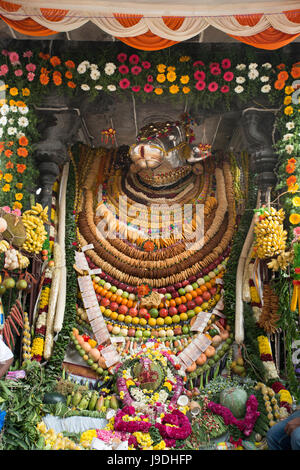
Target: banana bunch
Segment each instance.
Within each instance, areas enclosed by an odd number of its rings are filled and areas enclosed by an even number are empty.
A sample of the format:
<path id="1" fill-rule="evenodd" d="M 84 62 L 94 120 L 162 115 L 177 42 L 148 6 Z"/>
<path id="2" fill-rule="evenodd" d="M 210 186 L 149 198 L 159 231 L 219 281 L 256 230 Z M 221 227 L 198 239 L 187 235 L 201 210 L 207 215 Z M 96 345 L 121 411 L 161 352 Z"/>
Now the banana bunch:
<path id="1" fill-rule="evenodd" d="M 283 223 L 285 215 L 283 209 L 277 210 L 272 207 L 269 209 L 263 209 L 260 214 L 255 224 L 254 231 L 256 238 L 254 248 L 257 258 L 264 259 L 271 258 L 278 255 L 284 251 L 286 247 L 287 233 L 283 227 Z"/>
<path id="2" fill-rule="evenodd" d="M 45 229 L 44 224 L 48 222 L 48 215 L 47 217 L 48 205 L 44 209 L 41 205 L 37 203 L 31 209 L 24 212 L 22 216 L 22 221 L 25 227 L 26 231 L 26 239 L 22 247 L 25 250 L 31 253 L 40 253 L 47 236 L 47 233 Z"/>
<path id="3" fill-rule="evenodd" d="M 5 252 L 10 248 L 10 244 L 5 240 L 1 240 L 0 243 L 0 253 L 4 253 Z"/>
<path id="4" fill-rule="evenodd" d="M 17 252 L 17 256 L 19 265 L 19 269 L 24 269 L 28 267 L 30 263 L 30 262 L 29 258 L 19 252 Z"/>

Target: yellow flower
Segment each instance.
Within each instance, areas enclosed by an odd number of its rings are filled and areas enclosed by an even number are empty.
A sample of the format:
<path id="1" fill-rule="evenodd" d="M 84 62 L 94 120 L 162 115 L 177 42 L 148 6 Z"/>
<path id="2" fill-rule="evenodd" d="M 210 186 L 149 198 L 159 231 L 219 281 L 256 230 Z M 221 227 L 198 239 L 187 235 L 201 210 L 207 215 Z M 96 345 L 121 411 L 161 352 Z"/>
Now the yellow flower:
<path id="1" fill-rule="evenodd" d="M 295 196 L 292 201 L 294 206 L 296 207 L 300 207 L 300 198 L 299 196 Z"/>
<path id="2" fill-rule="evenodd" d="M 171 94 L 175 94 L 178 93 L 179 89 L 180 88 L 176 85 L 173 85 L 169 87 L 169 90 Z"/>
<path id="3" fill-rule="evenodd" d="M 179 60 L 181 62 L 187 62 L 191 59 L 190 56 L 181 56 Z"/>
<path id="4" fill-rule="evenodd" d="M 18 202 L 19 201 L 23 199 L 23 194 L 21 193 L 17 193 L 15 194 L 15 198 Z"/>
<path id="5" fill-rule="evenodd" d="M 295 91 L 295 89 L 291 86 L 286 86 L 285 89 L 285 94 L 289 95 Z"/>
<path id="6" fill-rule="evenodd" d="M 18 94 L 18 89 L 16 87 L 12 87 L 10 90 L 10 94 L 13 96 L 19 95 Z"/>
<path id="7" fill-rule="evenodd" d="M 163 83 L 166 79 L 166 76 L 162 73 L 161 73 L 157 75 L 156 79 L 159 83 Z"/>
<path id="8" fill-rule="evenodd" d="M 292 398 L 288 390 L 283 389 L 278 392 L 278 393 L 280 397 L 280 401 L 289 403 L 290 404 L 294 403 L 293 402 Z"/>
<path id="9" fill-rule="evenodd" d="M 289 115 L 293 114 L 293 110 L 294 111 L 292 106 L 288 106 L 284 109 L 284 113 L 287 115 Z"/>
<path id="10" fill-rule="evenodd" d="M 30 94 L 30 90 L 27 88 L 23 88 L 22 91 L 22 95 L 25 96 L 29 96 Z"/>
<path id="11" fill-rule="evenodd" d="M 300 214 L 297 214 L 295 213 L 290 215 L 289 220 L 291 224 L 296 225 L 300 223 Z"/>
<path id="12" fill-rule="evenodd" d="M 11 99 L 9 102 L 9 105 L 12 106 L 16 106 L 16 101 Z"/>
<path id="13" fill-rule="evenodd" d="M 169 82 L 173 82 L 175 81 L 177 77 L 175 72 L 173 71 L 169 71 L 167 74 L 167 79 Z"/>
<path id="14" fill-rule="evenodd" d="M 188 83 L 190 79 L 188 75 L 183 75 L 182 77 L 181 75 L 180 81 L 182 84 L 186 84 Z"/>
<path id="15" fill-rule="evenodd" d="M 4 174 L 4 177 L 3 177 L 6 182 L 9 183 L 12 181 L 13 177 L 13 175 L 9 173 Z"/>
<path id="16" fill-rule="evenodd" d="M 173 66 L 169 66 L 167 69 L 168 72 L 175 72 L 176 68 Z"/>
<path id="17" fill-rule="evenodd" d="M 161 95 L 163 93 L 163 89 L 159 87 L 157 88 L 155 88 L 154 91 L 157 95 Z"/>
<path id="18" fill-rule="evenodd" d="M 292 101 L 292 100 L 291 96 L 286 96 L 284 100 L 284 104 L 287 105 L 289 105 Z"/>
<path id="19" fill-rule="evenodd" d="M 166 69 L 166 65 L 162 64 L 159 64 L 157 67 L 158 72 L 160 73 L 164 73 Z"/>
<path id="20" fill-rule="evenodd" d="M 10 190 L 10 185 L 9 184 L 5 184 L 2 189 L 3 192 L 9 192 Z"/>
<path id="21" fill-rule="evenodd" d="M 23 187 L 23 183 L 18 182 L 17 184 L 16 182 L 16 188 L 18 189 L 22 189 Z"/>
<path id="22" fill-rule="evenodd" d="M 190 88 L 185 86 L 182 88 L 182 92 L 185 94 L 188 94 L 190 92 Z"/>
<path id="23" fill-rule="evenodd" d="M 288 187 L 288 192 L 293 193 L 297 192 L 299 188 L 299 186 L 297 183 L 289 186 Z"/>
<path id="24" fill-rule="evenodd" d="M 13 207 L 13 209 L 22 209 L 23 205 L 19 202 L 15 201 L 17 202 L 14 202 Z"/>

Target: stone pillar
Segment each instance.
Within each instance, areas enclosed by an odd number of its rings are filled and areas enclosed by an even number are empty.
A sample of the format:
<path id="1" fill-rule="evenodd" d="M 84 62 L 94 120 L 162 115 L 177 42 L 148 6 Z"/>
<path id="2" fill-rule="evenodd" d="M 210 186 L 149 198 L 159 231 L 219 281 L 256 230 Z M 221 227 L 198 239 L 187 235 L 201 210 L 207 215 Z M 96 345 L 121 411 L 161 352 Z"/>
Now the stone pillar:
<path id="1" fill-rule="evenodd" d="M 263 199 L 267 190 L 274 187 L 276 183 L 276 177 L 274 170 L 277 162 L 277 158 L 273 148 L 272 135 L 274 120 L 274 114 L 272 111 L 249 108 L 243 112 L 242 123 L 244 131 L 249 147 L 248 147 L 253 163 L 254 171 L 257 175 L 257 181 L 258 187 L 261 191 Z"/>

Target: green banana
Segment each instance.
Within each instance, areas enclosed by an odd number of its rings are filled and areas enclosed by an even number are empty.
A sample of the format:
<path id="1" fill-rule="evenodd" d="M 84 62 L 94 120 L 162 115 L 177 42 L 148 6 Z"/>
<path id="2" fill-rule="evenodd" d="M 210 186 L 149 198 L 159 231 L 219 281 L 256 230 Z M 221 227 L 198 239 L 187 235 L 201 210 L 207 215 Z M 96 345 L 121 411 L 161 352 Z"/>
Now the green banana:
<path id="1" fill-rule="evenodd" d="M 93 410 L 95 409 L 97 403 L 98 397 L 98 392 L 96 391 L 95 390 L 92 394 L 91 398 L 90 399 L 88 409 L 92 411 Z"/>
<path id="2" fill-rule="evenodd" d="M 74 393 L 72 400 L 72 404 L 75 406 L 76 406 L 80 403 L 82 399 L 82 395 L 81 393 L 77 391 L 78 392 Z"/>

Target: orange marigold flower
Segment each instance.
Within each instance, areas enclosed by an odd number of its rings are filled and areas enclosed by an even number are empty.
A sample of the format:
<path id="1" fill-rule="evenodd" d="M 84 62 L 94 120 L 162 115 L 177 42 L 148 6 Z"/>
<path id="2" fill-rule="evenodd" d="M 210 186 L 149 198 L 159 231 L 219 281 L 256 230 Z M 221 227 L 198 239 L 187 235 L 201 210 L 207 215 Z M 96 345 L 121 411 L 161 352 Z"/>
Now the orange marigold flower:
<path id="1" fill-rule="evenodd" d="M 284 71 L 283 71 L 279 73 L 278 76 L 278 80 L 281 81 L 286 81 L 289 77 L 289 76 L 288 72 Z"/>
<path id="2" fill-rule="evenodd" d="M 275 81 L 274 85 L 275 89 L 280 90 L 282 90 L 284 88 L 285 84 L 285 82 L 283 81 L 278 80 L 276 81 Z"/>
<path id="3" fill-rule="evenodd" d="M 27 149 L 23 147 L 19 147 L 17 150 L 17 154 L 22 157 L 24 157 L 24 158 L 28 156 L 28 151 Z"/>
<path id="4" fill-rule="evenodd" d="M 23 183 L 17 182 L 15 186 L 16 186 L 16 188 L 20 190 L 21 189 L 23 188 Z"/>
<path id="5" fill-rule="evenodd" d="M 21 174 L 26 170 L 26 165 L 24 164 L 17 164 L 17 172 Z"/>
<path id="6" fill-rule="evenodd" d="M 62 80 L 61 75 L 58 71 L 57 75 L 55 72 L 53 75 L 53 81 L 56 86 L 60 86 L 62 84 Z"/>
<path id="7" fill-rule="evenodd" d="M 296 159 L 292 157 L 292 159 L 291 157 L 288 161 L 289 164 L 296 164 Z"/>
<path id="8" fill-rule="evenodd" d="M 6 169 L 13 169 L 14 167 L 13 161 L 12 163 L 10 160 L 6 163 L 5 167 L 6 165 Z"/>
<path id="9" fill-rule="evenodd" d="M 68 71 L 65 73 L 65 77 L 68 79 L 72 79 L 73 77 L 73 76 L 72 72 Z"/>
<path id="10" fill-rule="evenodd" d="M 291 224 L 296 225 L 300 223 L 300 214 L 294 213 L 290 215 L 289 220 Z"/>
<path id="11" fill-rule="evenodd" d="M 39 57 L 43 59 L 43 60 L 47 60 L 51 57 L 50 56 L 49 54 L 45 54 L 42 52 L 40 52 L 39 55 Z"/>
<path id="12" fill-rule="evenodd" d="M 15 201 L 13 205 L 13 209 L 15 210 L 16 209 L 22 209 L 23 206 L 20 202 L 16 201 Z"/>
<path id="13" fill-rule="evenodd" d="M 295 164 L 287 164 L 286 167 L 286 172 L 290 174 L 293 173 L 294 173 L 296 167 Z"/>
<path id="14" fill-rule="evenodd" d="M 288 192 L 292 193 L 296 193 L 298 191 L 299 187 L 299 185 L 297 184 L 293 184 L 289 186 L 288 187 Z"/>
<path id="15" fill-rule="evenodd" d="M 10 149 L 6 149 L 4 153 L 7 158 L 10 158 L 13 153 Z"/>
<path id="16" fill-rule="evenodd" d="M 23 194 L 21 193 L 17 193 L 15 194 L 15 198 L 18 202 L 19 201 L 23 199 Z"/>
<path id="17" fill-rule="evenodd" d="M 286 181 L 287 185 L 289 186 L 294 185 L 297 181 L 297 180 L 296 176 L 293 175 L 289 177 Z"/>
<path id="18" fill-rule="evenodd" d="M 55 56 L 53 56 L 52 58 L 51 56 L 50 62 L 53 67 L 55 67 L 61 64 L 61 61 L 59 57 Z"/>
<path id="19" fill-rule="evenodd" d="M 277 64 L 277 69 L 282 70 L 284 70 L 286 66 L 286 65 L 282 63 L 278 65 Z"/>
<path id="20" fill-rule="evenodd" d="M 30 90 L 27 88 L 23 88 L 22 91 L 22 95 L 25 96 L 29 96 L 30 94 Z"/>
<path id="21" fill-rule="evenodd" d="M 28 140 L 26 136 L 21 136 L 19 139 L 19 145 L 22 146 L 27 146 L 28 144 Z"/>
<path id="22" fill-rule="evenodd" d="M 291 71 L 291 76 L 296 79 L 296 78 L 300 78 L 300 63 L 295 63 L 297 64 L 293 64 Z"/>
<path id="23" fill-rule="evenodd" d="M 75 68 L 75 63 L 71 60 L 69 60 L 65 62 L 66 67 L 74 69 L 72 68 Z"/>
<path id="24" fill-rule="evenodd" d="M 46 74 L 41 74 L 40 77 L 40 83 L 43 85 L 47 85 L 49 82 L 49 76 Z"/>
<path id="25" fill-rule="evenodd" d="M 67 81 L 67 84 L 69 88 L 73 88 L 73 90 L 76 86 L 76 85 L 73 81 L 69 81 L 68 83 Z"/>
<path id="26" fill-rule="evenodd" d="M 5 173 L 3 177 L 6 182 L 9 183 L 12 181 L 13 177 L 14 176 L 10 173 Z"/>

